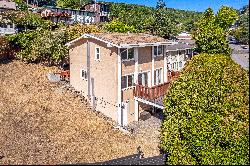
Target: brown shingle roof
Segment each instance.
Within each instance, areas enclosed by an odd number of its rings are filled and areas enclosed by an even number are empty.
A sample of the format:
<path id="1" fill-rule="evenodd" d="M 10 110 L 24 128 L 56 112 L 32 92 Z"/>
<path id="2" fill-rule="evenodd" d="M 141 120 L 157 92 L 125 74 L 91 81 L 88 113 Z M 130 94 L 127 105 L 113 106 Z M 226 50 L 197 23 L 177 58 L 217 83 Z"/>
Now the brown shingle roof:
<path id="1" fill-rule="evenodd" d="M 114 44 L 120 45 L 121 44 L 131 44 L 148 43 L 165 42 L 169 42 L 169 41 L 161 37 L 151 35 L 143 33 L 96 33 L 94 34 L 89 34 L 101 39 L 110 42 Z"/>

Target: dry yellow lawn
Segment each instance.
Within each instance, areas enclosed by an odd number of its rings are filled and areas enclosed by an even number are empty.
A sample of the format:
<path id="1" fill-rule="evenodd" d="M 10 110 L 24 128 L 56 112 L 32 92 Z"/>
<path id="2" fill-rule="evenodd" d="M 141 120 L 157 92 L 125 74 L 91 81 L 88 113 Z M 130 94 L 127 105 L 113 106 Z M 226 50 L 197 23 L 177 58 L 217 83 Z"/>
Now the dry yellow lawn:
<path id="1" fill-rule="evenodd" d="M 14 61 L 4 64 L 0 63 L 0 157 L 0 164 L 53 164 L 76 163 L 88 163 L 108 160 L 129 155 L 136 153 L 136 148 L 140 145 L 146 157 L 160 154 L 157 147 L 158 141 L 155 139 L 150 140 L 142 134 L 136 137 L 128 136 L 113 128 L 111 124 L 97 116 L 82 103 L 80 99 L 68 91 L 61 92 L 57 90 L 61 85 L 57 83 L 53 83 L 49 82 L 46 76 L 48 72 L 58 70 L 54 67 L 47 67 L 35 64 L 28 64 L 18 61 Z"/>

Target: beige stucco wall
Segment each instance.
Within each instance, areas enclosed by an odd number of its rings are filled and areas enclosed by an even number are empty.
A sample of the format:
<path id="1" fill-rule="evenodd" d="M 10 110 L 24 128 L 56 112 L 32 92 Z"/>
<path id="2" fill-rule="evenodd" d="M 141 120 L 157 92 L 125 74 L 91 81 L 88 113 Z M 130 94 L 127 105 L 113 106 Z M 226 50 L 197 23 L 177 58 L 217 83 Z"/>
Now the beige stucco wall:
<path id="1" fill-rule="evenodd" d="M 118 82 L 117 78 L 118 72 L 117 67 L 118 69 L 117 62 L 117 48 L 113 47 L 108 49 L 107 44 L 101 42 L 94 39 L 88 39 L 90 43 L 90 87 L 90 93 L 97 98 L 93 104 L 96 110 L 101 112 L 115 120 L 117 120 L 117 95 L 118 97 L 117 88 Z M 87 99 L 88 91 L 88 81 L 84 80 L 80 78 L 80 69 L 87 69 L 87 46 L 86 39 L 83 39 L 77 42 L 76 42 L 74 46 L 70 49 L 69 53 L 70 59 L 70 84 L 78 91 L 80 91 Z M 95 60 L 95 47 L 100 47 L 100 60 L 98 61 Z"/>
<path id="2" fill-rule="evenodd" d="M 95 99 L 94 105 L 96 110 L 101 112 L 115 120 L 117 120 L 117 107 L 114 106 L 117 104 L 118 90 L 117 91 L 118 80 L 118 61 L 117 48 L 113 47 L 108 49 L 107 44 L 101 42 L 94 39 L 88 39 L 90 43 L 90 78 L 91 84 L 90 89 L 93 96 L 97 97 L 97 101 Z M 84 80 L 80 77 L 80 70 L 83 69 L 87 70 L 87 40 L 85 39 L 81 39 L 74 44 L 74 46 L 71 46 L 69 53 L 70 57 L 70 83 L 75 89 L 79 91 L 87 98 L 88 92 L 88 81 Z M 144 47 L 138 49 L 138 72 L 151 71 L 152 74 L 152 47 Z M 131 88 L 126 90 L 122 90 L 122 102 L 129 100 L 130 104 L 130 108 L 128 112 L 128 123 L 129 123 L 135 120 L 135 113 L 134 115 L 135 105 L 133 93 L 133 89 Z M 122 62 L 122 75 L 131 74 L 135 72 L 135 60 Z M 164 57 L 160 56 L 155 58 L 155 62 L 154 69 L 164 67 Z M 95 47 L 100 47 L 100 61 L 95 61 Z M 139 111 L 141 112 L 146 109 L 149 109 L 149 106 L 140 102 L 139 107 Z M 98 99 L 102 99 L 104 101 L 98 100 Z M 153 81 L 152 77 L 150 81 Z"/>
<path id="3" fill-rule="evenodd" d="M 152 47 L 148 47 L 150 46 L 146 47 L 138 48 L 138 73 L 143 72 L 150 71 L 150 74 L 152 74 Z M 122 101 L 125 102 L 128 100 L 129 100 L 130 104 L 130 110 L 128 113 L 128 123 L 133 122 L 135 119 L 135 113 L 134 115 L 135 107 L 135 103 L 133 93 L 133 89 L 131 88 L 122 91 Z M 135 61 L 133 60 L 129 61 L 122 62 L 122 75 L 125 75 L 130 74 L 135 72 Z M 154 67 L 155 69 L 157 68 L 164 67 L 164 56 L 158 56 L 160 57 L 155 57 L 155 63 Z M 139 116 L 141 112 L 145 110 L 150 109 L 151 106 L 139 102 Z M 151 79 L 151 83 L 153 81 L 152 77 Z"/>

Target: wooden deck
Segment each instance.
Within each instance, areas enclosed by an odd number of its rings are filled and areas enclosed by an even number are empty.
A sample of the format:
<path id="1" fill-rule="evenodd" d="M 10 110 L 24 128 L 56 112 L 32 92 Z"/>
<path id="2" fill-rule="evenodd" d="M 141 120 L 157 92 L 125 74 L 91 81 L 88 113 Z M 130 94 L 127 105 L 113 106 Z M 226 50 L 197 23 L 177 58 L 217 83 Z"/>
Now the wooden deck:
<path id="1" fill-rule="evenodd" d="M 156 86 L 150 87 L 142 86 L 144 85 L 139 85 L 137 84 L 134 89 L 134 96 L 137 97 L 150 100 L 154 100 L 155 99 L 165 95 L 170 85 L 174 78 L 178 77 L 181 74 L 178 72 L 173 72 L 168 74 L 168 80 L 170 80 L 166 83 L 161 84 Z"/>

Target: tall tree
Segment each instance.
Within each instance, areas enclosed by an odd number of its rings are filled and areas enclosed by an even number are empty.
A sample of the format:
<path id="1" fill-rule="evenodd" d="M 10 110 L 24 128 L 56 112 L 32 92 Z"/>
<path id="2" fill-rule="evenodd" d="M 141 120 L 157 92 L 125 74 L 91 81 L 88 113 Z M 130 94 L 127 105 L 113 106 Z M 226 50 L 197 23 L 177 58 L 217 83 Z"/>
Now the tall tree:
<path id="1" fill-rule="evenodd" d="M 158 0 L 157 2 L 156 9 L 161 9 L 166 7 L 165 1 L 163 0 Z"/>
<path id="2" fill-rule="evenodd" d="M 238 15 L 236 10 L 230 7 L 226 6 L 222 6 L 217 13 L 216 20 L 217 24 L 222 28 L 225 30 L 227 30 L 231 25 L 235 23 L 235 22 L 238 18 Z"/>
<path id="3" fill-rule="evenodd" d="M 69 8 L 76 9 L 80 9 L 81 6 L 87 3 L 89 3 L 92 1 L 90 0 L 57 0 L 56 3 L 57 6 L 60 7 Z"/>
<path id="4" fill-rule="evenodd" d="M 244 7 L 240 9 L 239 14 L 240 14 L 238 22 L 239 23 L 239 27 L 236 29 L 231 31 L 231 35 L 233 35 L 240 43 L 245 44 L 249 44 L 249 7 L 250 6 L 246 5 Z"/>
<path id="5" fill-rule="evenodd" d="M 154 15 L 155 17 L 153 25 L 153 29 L 152 33 L 159 36 L 166 38 L 171 38 L 171 37 L 176 35 L 178 30 L 177 29 L 176 21 L 175 23 L 173 20 L 172 21 L 170 15 L 165 8 L 160 8 L 156 10 Z"/>
<path id="6" fill-rule="evenodd" d="M 233 22 L 235 22 L 236 18 L 233 13 L 231 17 L 230 15 L 232 14 L 228 14 L 228 10 L 232 10 L 222 6 L 218 12 L 217 15 L 214 14 L 212 9 L 210 8 L 207 9 L 200 20 L 198 21 L 197 26 L 198 27 L 193 36 L 193 37 L 196 41 L 197 48 L 199 52 L 206 53 L 213 53 L 211 54 L 219 53 L 223 53 L 229 55 L 231 51 L 228 44 L 227 38 L 226 31 L 230 26 Z"/>

